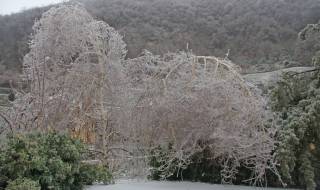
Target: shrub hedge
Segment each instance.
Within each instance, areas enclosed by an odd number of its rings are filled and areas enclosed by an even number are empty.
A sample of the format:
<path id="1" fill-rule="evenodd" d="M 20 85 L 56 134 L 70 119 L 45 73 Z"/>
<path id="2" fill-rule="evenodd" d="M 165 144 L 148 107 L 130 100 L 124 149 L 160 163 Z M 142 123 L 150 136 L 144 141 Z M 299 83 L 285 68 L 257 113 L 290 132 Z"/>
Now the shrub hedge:
<path id="1" fill-rule="evenodd" d="M 85 145 L 78 140 L 70 138 L 68 135 L 51 132 L 47 134 L 38 134 L 18 135 L 10 136 L 6 144 L 2 150 L 0 150 L 0 189 L 11 190 L 79 190 L 83 189 L 84 185 L 88 185 L 97 182 L 109 183 L 112 178 L 105 165 L 93 165 L 82 162 L 86 157 L 87 149 Z"/>

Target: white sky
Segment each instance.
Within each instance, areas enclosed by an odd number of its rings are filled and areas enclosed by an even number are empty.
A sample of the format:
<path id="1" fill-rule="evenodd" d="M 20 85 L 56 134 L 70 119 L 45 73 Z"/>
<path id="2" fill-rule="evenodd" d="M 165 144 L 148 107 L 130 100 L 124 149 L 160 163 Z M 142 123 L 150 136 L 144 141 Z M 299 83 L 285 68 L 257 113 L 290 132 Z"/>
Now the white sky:
<path id="1" fill-rule="evenodd" d="M 7 14 L 15 13 L 25 9 L 42 6 L 51 4 L 58 3 L 63 1 L 65 0 L 0 0 L 0 14 L 4 15 Z"/>

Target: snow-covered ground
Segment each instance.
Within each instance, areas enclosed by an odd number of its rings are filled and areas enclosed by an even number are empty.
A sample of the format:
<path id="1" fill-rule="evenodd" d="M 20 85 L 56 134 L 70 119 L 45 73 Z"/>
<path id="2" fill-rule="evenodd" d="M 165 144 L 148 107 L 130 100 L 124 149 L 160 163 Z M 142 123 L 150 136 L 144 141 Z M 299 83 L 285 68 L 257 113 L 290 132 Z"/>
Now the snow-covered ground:
<path id="1" fill-rule="evenodd" d="M 270 188 L 259 188 L 242 186 L 220 185 L 215 185 L 202 183 L 186 182 L 168 182 L 146 181 L 129 181 L 126 180 L 122 181 L 118 181 L 116 184 L 112 185 L 102 186 L 104 185 L 97 185 L 87 188 L 87 190 L 259 190 L 265 189 L 272 190 L 282 190 L 284 189 Z"/>

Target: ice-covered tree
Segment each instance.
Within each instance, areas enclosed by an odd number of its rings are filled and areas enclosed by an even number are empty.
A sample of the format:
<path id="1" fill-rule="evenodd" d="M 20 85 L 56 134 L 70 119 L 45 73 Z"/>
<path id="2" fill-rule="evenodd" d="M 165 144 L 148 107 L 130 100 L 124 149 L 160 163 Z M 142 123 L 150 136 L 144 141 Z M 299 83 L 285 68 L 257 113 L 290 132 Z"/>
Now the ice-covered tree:
<path id="1" fill-rule="evenodd" d="M 107 108 L 110 103 L 117 104 L 121 98 L 118 95 L 123 88 L 122 78 L 123 72 L 121 67 L 121 63 L 124 59 L 126 52 L 125 45 L 120 35 L 112 28 L 104 22 L 94 20 L 81 5 L 73 4 L 65 4 L 51 8 L 48 12 L 44 13 L 41 19 L 37 21 L 34 26 L 34 33 L 31 38 L 30 47 L 30 51 L 24 58 L 23 78 L 28 87 L 27 92 L 18 92 L 17 100 L 15 101 L 10 115 L 12 124 L 16 130 L 39 130 L 43 131 L 54 130 L 63 130 L 72 131 L 72 135 L 101 147 L 103 159 L 107 157 L 107 149 L 109 138 L 108 132 L 113 132 L 109 123 L 113 113 Z"/>
<path id="2" fill-rule="evenodd" d="M 222 59 L 214 57 L 197 56 L 189 52 L 171 53 L 159 57 L 146 51 L 143 56 L 127 61 L 128 75 L 132 84 L 131 89 L 135 94 L 132 109 L 132 119 L 126 131 L 130 131 L 131 137 L 129 144 L 136 144 L 140 149 L 135 151 L 141 151 L 142 147 L 146 147 L 142 151 L 156 152 L 152 149 L 159 146 L 166 146 L 170 143 L 172 148 L 159 168 L 164 171 L 164 178 L 173 175 L 168 168 L 173 167 L 182 169 L 189 164 L 191 156 L 205 149 L 209 149 L 211 154 L 209 159 L 219 160 L 224 169 L 221 174 L 224 182 L 229 183 L 234 179 L 240 166 L 248 167 L 252 172 L 252 183 L 261 182 L 267 169 L 275 170 L 275 164 L 272 152 L 275 145 L 273 138 L 275 132 L 273 127 L 267 128 L 263 123 L 267 116 L 263 98 L 257 95 L 243 80 L 237 71 L 237 67 L 227 59 Z"/>

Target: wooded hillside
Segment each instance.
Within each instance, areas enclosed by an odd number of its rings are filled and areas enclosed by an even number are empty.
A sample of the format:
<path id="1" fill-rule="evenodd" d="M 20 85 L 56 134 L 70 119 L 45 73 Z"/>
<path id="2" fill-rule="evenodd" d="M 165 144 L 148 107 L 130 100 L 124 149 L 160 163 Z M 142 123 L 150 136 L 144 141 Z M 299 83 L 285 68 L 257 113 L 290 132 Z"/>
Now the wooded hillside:
<path id="1" fill-rule="evenodd" d="M 251 64 L 272 64 L 286 60 L 285 65 L 294 60 L 299 62 L 294 65 L 307 65 L 311 56 L 302 56 L 306 52 L 310 52 L 311 47 L 300 48 L 299 53 L 295 48 L 297 33 L 309 23 L 317 23 L 320 19 L 319 11 L 320 7 L 319 0 L 197 0 L 89 0 L 78 0 L 84 3 L 87 10 L 97 18 L 107 22 L 118 30 L 128 45 L 128 56 L 133 57 L 140 54 L 143 49 L 147 49 L 156 54 L 163 54 L 169 51 L 185 50 L 188 46 L 195 53 L 202 55 L 209 55 L 224 56 L 230 48 L 229 58 L 233 61 L 242 65 Z M 49 7 L 28 10 L 20 13 L 0 17 L 0 75 L 8 74 L 8 70 L 20 71 L 22 58 L 28 51 L 27 47 L 28 37 L 32 30 L 32 23 Z"/>

